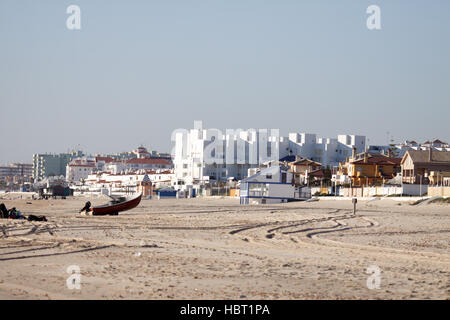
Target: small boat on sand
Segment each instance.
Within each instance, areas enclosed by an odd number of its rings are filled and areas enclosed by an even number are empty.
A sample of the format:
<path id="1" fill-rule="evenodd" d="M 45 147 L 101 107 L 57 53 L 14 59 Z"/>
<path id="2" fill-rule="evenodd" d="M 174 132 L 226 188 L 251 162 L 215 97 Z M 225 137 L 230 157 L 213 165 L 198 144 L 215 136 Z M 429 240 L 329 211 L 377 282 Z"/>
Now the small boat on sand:
<path id="1" fill-rule="evenodd" d="M 92 215 L 118 215 L 118 213 L 132 209 L 138 206 L 140 202 L 142 197 L 142 193 L 137 196 L 133 198 L 129 199 L 123 198 L 117 199 L 113 199 L 112 203 L 94 207 L 92 209 Z"/>

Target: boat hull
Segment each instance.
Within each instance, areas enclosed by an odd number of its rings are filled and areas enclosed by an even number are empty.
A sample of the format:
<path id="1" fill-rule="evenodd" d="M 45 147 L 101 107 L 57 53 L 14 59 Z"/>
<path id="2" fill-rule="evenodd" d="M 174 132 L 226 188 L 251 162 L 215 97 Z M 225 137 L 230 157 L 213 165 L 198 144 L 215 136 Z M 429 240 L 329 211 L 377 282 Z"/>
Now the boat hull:
<path id="1" fill-rule="evenodd" d="M 119 203 L 115 204 L 105 205 L 94 207 L 92 209 L 93 215 L 115 215 L 121 212 L 133 209 L 139 205 L 142 197 L 142 194 L 141 194 L 135 198 Z"/>

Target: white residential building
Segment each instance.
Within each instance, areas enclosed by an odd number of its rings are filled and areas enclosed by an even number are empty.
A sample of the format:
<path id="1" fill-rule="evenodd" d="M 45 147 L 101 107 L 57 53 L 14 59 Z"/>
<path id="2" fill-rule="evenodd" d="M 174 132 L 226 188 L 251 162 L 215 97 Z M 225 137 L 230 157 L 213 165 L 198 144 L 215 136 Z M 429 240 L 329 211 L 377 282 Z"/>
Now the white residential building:
<path id="1" fill-rule="evenodd" d="M 441 141 L 437 139 L 433 141 L 427 141 L 423 143 L 418 143 L 414 141 L 404 141 L 403 143 L 395 145 L 395 149 L 394 150 L 398 155 L 398 157 L 403 157 L 404 154 L 409 150 L 429 150 L 430 148 L 434 150 L 441 151 L 450 151 L 450 145 L 447 143 Z"/>
<path id="2" fill-rule="evenodd" d="M 240 188 L 240 203 L 242 204 L 257 203 L 264 204 L 285 202 L 297 200 L 305 200 L 311 198 L 310 187 L 296 187 L 293 181 L 293 174 L 287 166 L 279 165 L 275 165 L 262 169 L 253 175 L 241 181 Z"/>
<path id="3" fill-rule="evenodd" d="M 227 130 L 225 134 L 216 129 L 201 129 L 201 123 L 196 123 L 194 129 L 186 130 L 179 130 L 174 133 L 172 138 L 175 144 L 173 151 L 174 166 L 176 179 L 188 185 L 200 184 L 212 180 L 226 180 L 232 177 L 240 180 L 246 178 L 249 168 L 259 167 L 263 163 L 288 157 L 295 158 L 296 155 L 319 162 L 326 166 L 336 166 L 352 154 L 352 149 L 356 147 L 356 152 L 365 152 L 365 137 L 356 135 L 339 135 L 337 139 L 329 139 L 317 138 L 315 134 L 299 133 L 292 133 L 287 137 L 279 136 L 278 130 Z"/>
<path id="4" fill-rule="evenodd" d="M 91 174 L 96 168 L 96 164 L 94 160 L 84 159 L 75 159 L 70 162 L 66 167 L 66 180 L 69 182 L 76 182 L 87 179 L 89 174 Z"/>
<path id="5" fill-rule="evenodd" d="M 97 170 L 100 171 L 105 171 L 106 169 L 106 165 L 116 162 L 117 160 L 114 158 L 106 156 L 95 156 L 95 161 Z"/>
<path id="6" fill-rule="evenodd" d="M 135 158 L 131 159 L 120 161 L 106 163 L 104 167 L 104 171 L 108 171 L 114 174 L 116 174 L 133 171 L 142 170 L 168 170 L 172 169 L 173 165 L 171 161 L 167 159 L 163 158 Z"/>
<path id="7" fill-rule="evenodd" d="M 412 150 L 427 150 L 431 149 L 439 151 L 450 151 L 450 146 L 449 144 L 438 139 L 431 141 L 427 141 L 423 143 L 418 143 L 415 141 L 411 141 L 407 140 L 402 143 L 389 145 L 372 145 L 368 146 L 367 151 L 372 154 L 377 153 L 385 155 L 389 155 L 393 157 L 401 158 L 405 155 L 407 151 Z"/>
<path id="8" fill-rule="evenodd" d="M 210 129 L 192 129 L 188 132 L 180 132 L 175 135 L 174 164 L 176 178 L 183 181 L 187 184 L 195 184 L 211 180 L 225 180 L 231 177 L 241 179 L 246 177 L 248 169 L 266 161 L 272 159 L 278 159 L 288 154 L 288 143 L 287 138 L 265 132 L 258 132 L 254 130 L 228 132 L 224 134 L 216 130 Z"/>
<path id="9" fill-rule="evenodd" d="M 92 192 L 102 192 L 102 189 L 106 190 L 110 193 L 113 192 L 135 192 L 136 187 L 145 177 L 152 183 L 153 189 L 157 189 L 165 187 L 171 186 L 172 182 L 174 179 L 174 174 L 172 170 L 158 171 L 139 170 L 135 172 L 123 173 L 116 174 L 108 172 L 100 172 L 89 174 L 85 181 L 85 186 L 77 186 L 81 190 Z"/>
<path id="10" fill-rule="evenodd" d="M 352 155 L 352 149 L 356 147 L 356 152 L 360 153 L 365 151 L 365 145 L 366 137 L 358 135 L 338 135 L 338 139 L 326 138 L 317 138 L 315 134 L 297 133 L 289 133 L 289 145 L 293 155 L 296 155 L 321 163 L 323 167 L 329 166 L 331 167 L 338 166 L 340 162 L 344 161 Z"/>

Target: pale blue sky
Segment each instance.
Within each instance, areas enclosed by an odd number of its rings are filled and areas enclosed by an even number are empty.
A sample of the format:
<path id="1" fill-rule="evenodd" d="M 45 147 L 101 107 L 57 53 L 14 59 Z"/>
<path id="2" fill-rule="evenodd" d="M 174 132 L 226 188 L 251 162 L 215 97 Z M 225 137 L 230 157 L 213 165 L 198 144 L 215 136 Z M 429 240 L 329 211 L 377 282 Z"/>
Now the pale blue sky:
<path id="1" fill-rule="evenodd" d="M 0 163 L 31 160 L 32 153 L 63 152 L 78 145 L 88 152 L 112 152 L 129 150 L 142 143 L 151 149 L 170 152 L 170 133 L 177 128 L 191 128 L 194 120 L 203 120 L 205 127 L 228 128 L 280 128 L 282 132 L 312 132 L 324 137 L 334 137 L 339 133 L 365 134 L 372 144 L 386 144 L 388 130 L 396 140 L 413 139 L 420 141 L 433 138 L 450 139 L 450 0 L 389 0 L 296 1 L 282 0 L 153 0 L 147 1 L 63 0 L 0 0 Z M 366 27 L 366 9 L 371 3 L 381 6 L 382 31 L 369 31 Z M 80 5 L 82 30 L 72 32 L 66 28 L 66 8 L 71 4 Z"/>

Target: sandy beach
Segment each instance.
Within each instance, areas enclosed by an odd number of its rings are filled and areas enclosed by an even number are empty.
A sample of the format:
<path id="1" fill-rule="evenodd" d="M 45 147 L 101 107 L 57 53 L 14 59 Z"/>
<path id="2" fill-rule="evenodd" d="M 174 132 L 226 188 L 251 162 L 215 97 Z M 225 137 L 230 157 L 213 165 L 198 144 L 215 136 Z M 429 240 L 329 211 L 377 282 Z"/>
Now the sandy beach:
<path id="1" fill-rule="evenodd" d="M 15 206 L 25 214 L 45 215 L 49 222 L 30 222 L 22 220 L 0 220 L 0 299 L 352 299 L 450 299 L 450 204 L 413 205 L 388 199 L 358 202 L 358 213 L 354 216 L 350 200 L 335 201 L 299 202 L 271 205 L 239 205 L 239 199 L 233 198 L 143 200 L 137 208 L 116 216 L 81 216 L 78 211 L 88 199 L 95 205 L 105 203 L 105 198 L 75 198 L 64 200 L 0 199 L 9 208 Z M 69 289 L 66 282 L 69 275 L 67 268 L 74 265 L 80 268 L 80 289 Z M 367 267 L 376 265 L 380 271 L 379 289 L 369 289 Z"/>

